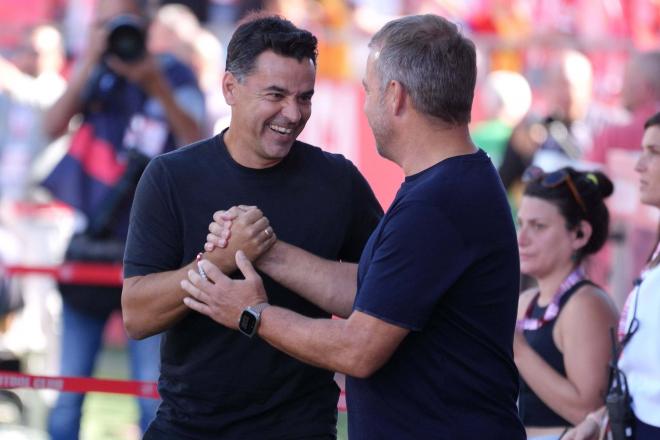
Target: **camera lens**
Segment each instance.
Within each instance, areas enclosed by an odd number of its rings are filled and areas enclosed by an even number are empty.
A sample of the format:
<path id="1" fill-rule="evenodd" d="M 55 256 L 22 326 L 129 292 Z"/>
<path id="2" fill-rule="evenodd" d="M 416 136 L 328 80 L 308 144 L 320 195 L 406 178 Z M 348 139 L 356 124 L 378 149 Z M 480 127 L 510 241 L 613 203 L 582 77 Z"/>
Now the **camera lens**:
<path id="1" fill-rule="evenodd" d="M 143 22 L 137 17 L 130 15 L 120 15 L 111 20 L 108 24 L 108 33 L 107 50 L 109 54 L 115 55 L 124 61 L 129 62 L 135 61 L 143 57 L 146 51 L 146 34 Z"/>

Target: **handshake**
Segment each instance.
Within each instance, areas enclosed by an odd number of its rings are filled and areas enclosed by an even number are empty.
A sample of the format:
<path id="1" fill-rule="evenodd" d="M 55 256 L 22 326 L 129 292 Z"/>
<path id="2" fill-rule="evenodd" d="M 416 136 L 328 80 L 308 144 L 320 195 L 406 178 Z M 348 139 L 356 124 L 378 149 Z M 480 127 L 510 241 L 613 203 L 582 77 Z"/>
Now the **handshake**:
<path id="1" fill-rule="evenodd" d="M 232 255 L 241 249 L 250 260 L 254 261 L 271 248 L 277 239 L 267 217 L 264 216 L 262 211 L 255 206 L 238 205 L 227 210 L 216 211 L 213 215 L 213 221 L 209 225 L 209 230 L 204 248 L 205 252 L 212 253 L 217 248 L 233 250 Z M 232 245 L 228 246 L 231 238 Z"/>
<path id="2" fill-rule="evenodd" d="M 181 281 L 181 287 L 189 294 L 182 302 L 191 309 L 208 316 L 217 322 L 230 328 L 237 329 L 240 316 L 247 307 L 269 302 L 261 278 L 252 265 L 276 243 L 277 238 L 268 220 L 257 207 L 240 205 L 225 211 L 218 211 L 214 213 L 204 247 L 205 252 L 197 258 L 197 271 L 191 269 L 187 272 L 188 277 Z M 244 279 L 233 279 L 226 275 L 231 273 L 238 269 L 243 273 Z"/>

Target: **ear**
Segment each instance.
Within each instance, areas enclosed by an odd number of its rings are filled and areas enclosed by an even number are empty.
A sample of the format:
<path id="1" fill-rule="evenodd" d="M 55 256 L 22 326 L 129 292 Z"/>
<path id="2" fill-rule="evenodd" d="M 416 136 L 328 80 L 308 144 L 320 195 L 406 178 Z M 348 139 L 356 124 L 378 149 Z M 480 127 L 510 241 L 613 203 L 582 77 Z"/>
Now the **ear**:
<path id="1" fill-rule="evenodd" d="M 224 72 L 222 79 L 222 90 L 226 103 L 231 106 L 235 104 L 237 100 L 237 96 L 238 90 L 237 91 L 238 80 L 233 74 L 229 72 Z"/>
<path id="2" fill-rule="evenodd" d="M 394 115 L 398 116 L 402 113 L 405 107 L 406 102 L 407 98 L 407 94 L 405 89 L 402 84 L 398 81 L 392 80 L 388 85 L 388 91 L 390 94 L 387 99 L 392 101 L 391 102 L 393 109 Z"/>
<path id="3" fill-rule="evenodd" d="M 584 220 L 582 220 L 578 225 L 573 232 L 574 236 L 573 241 L 573 247 L 575 251 L 585 246 L 589 241 L 591 237 L 593 230 L 591 224 Z"/>

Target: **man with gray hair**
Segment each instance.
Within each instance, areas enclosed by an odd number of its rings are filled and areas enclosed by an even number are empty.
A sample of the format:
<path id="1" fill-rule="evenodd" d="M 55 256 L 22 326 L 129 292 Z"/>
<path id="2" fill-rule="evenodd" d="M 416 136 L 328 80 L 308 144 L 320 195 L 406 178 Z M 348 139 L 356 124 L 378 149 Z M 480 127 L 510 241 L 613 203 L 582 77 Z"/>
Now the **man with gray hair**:
<path id="1" fill-rule="evenodd" d="M 364 85 L 366 92 L 364 109 L 381 155 L 399 165 L 406 176 L 396 198 L 370 238 L 358 265 L 325 260 L 279 240 L 255 263 L 258 269 L 322 308 L 345 319 L 313 319 L 271 303 L 271 294 L 242 250 L 236 253 L 236 262 L 246 279 L 232 281 L 208 260 L 199 262 L 205 277 L 191 270 L 181 286 L 191 295 L 182 301 L 189 307 L 226 326 L 260 338 L 280 350 L 307 363 L 347 374 L 348 429 L 350 439 L 522 439 L 526 436 L 517 414 L 518 374 L 513 360 L 512 343 L 518 294 L 519 266 L 515 232 L 503 187 L 488 156 L 473 145 L 468 130 L 476 76 L 475 47 L 452 23 L 433 14 L 400 18 L 385 25 L 371 40 Z M 241 218 L 255 210 L 234 208 L 216 215 L 207 247 L 224 246 L 229 228 L 229 245 L 251 253 L 249 242 L 238 244 Z"/>

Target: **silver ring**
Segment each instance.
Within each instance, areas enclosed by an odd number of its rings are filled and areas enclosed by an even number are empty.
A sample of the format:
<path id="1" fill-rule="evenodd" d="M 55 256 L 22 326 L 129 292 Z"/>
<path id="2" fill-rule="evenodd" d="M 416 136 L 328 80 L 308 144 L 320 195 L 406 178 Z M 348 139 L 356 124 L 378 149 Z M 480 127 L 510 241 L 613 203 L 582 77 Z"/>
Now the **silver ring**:
<path id="1" fill-rule="evenodd" d="M 267 227 L 264 231 L 265 235 L 268 237 L 270 237 L 270 233 L 271 234 L 268 230 L 268 229 Z"/>
<path id="2" fill-rule="evenodd" d="M 201 278 L 206 281 L 208 281 L 208 278 L 206 273 L 199 263 L 198 263 L 197 267 L 198 269 L 198 273 Z"/>

